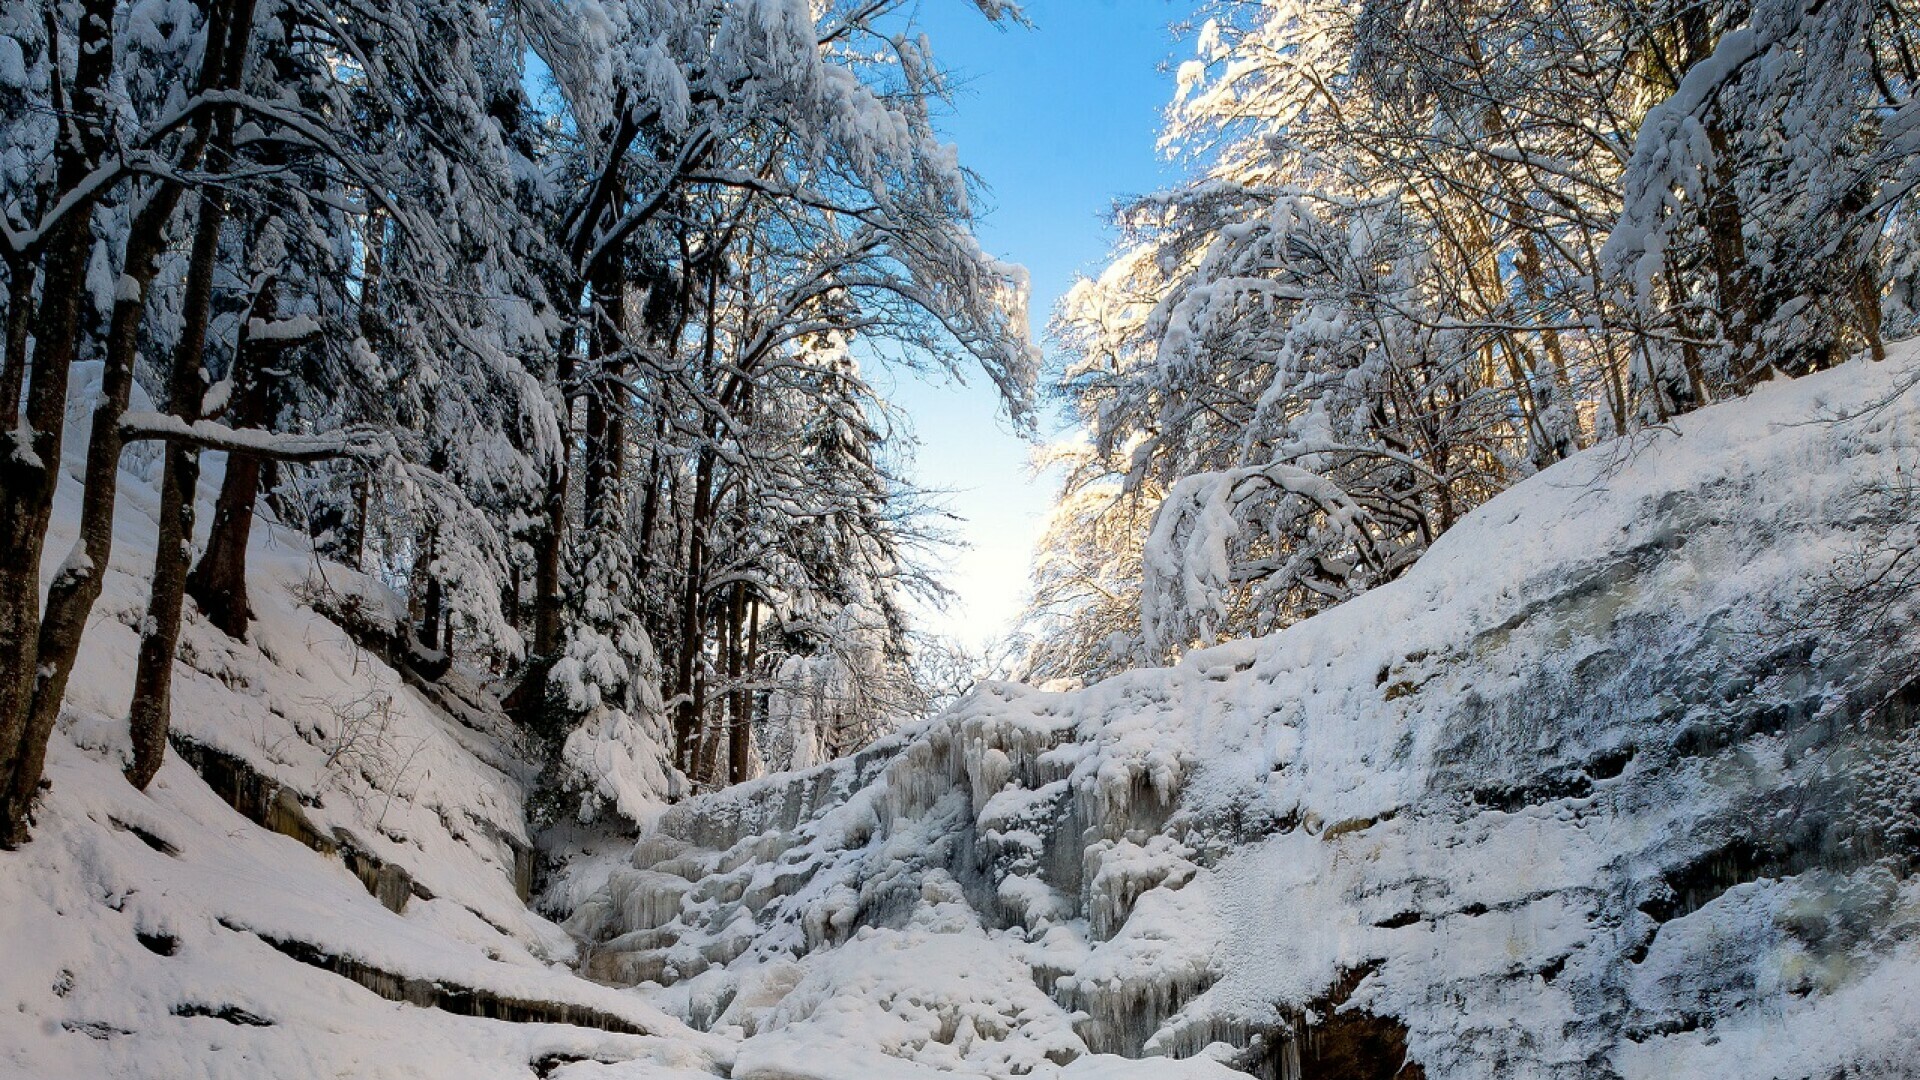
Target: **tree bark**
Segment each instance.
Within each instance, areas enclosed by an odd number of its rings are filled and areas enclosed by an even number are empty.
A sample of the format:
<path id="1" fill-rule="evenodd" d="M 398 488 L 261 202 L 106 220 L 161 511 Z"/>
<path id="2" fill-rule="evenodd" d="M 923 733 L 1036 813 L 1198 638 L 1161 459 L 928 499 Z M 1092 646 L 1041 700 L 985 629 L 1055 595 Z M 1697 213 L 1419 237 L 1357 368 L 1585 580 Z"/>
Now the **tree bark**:
<path id="1" fill-rule="evenodd" d="M 35 761 L 44 757 L 44 745 L 36 745 L 31 728 L 32 703 L 39 670 L 40 605 L 39 572 L 54 491 L 57 486 L 68 370 L 74 358 L 80 294 L 89 235 L 84 214 L 75 214 L 79 227 L 62 226 L 53 238 L 58 249 L 49 259 L 34 333 L 35 345 L 25 422 L 29 437 L 13 448 L 4 464 L 5 498 L 0 503 L 0 774 L 6 778 L 2 844 L 13 846 L 26 840 L 26 818 L 40 778 Z M 57 398 L 62 407 L 57 413 L 45 403 Z"/>
<path id="2" fill-rule="evenodd" d="M 170 727 L 171 688 L 175 653 L 179 639 L 194 528 L 195 502 L 200 470 L 199 447 L 188 443 L 169 442 L 166 449 L 153 579 L 136 668 L 130 715 L 134 760 L 125 773 L 135 787 L 144 789 L 161 766 Z M 207 388 L 204 373 L 205 345 L 211 314 L 212 286 L 226 206 L 225 194 L 216 188 L 203 189 L 185 289 L 183 330 L 174 350 L 169 381 L 169 412 L 189 425 L 199 420 Z"/>
<path id="3" fill-rule="evenodd" d="M 675 724 L 676 752 L 681 768 L 692 775 L 697 766 L 694 744 L 700 733 L 700 713 L 704 703 L 696 685 L 697 657 L 704 639 L 704 630 L 701 624 L 701 601 L 705 578 L 706 536 L 713 511 L 712 492 L 715 454 L 710 447 L 703 447 L 698 453 L 692 518 L 689 523 L 689 544 L 682 604 L 675 694 L 680 700 Z"/>
<path id="4" fill-rule="evenodd" d="M 574 339 L 571 334 L 564 336 L 556 360 L 556 382 L 561 388 L 561 446 L 557 460 L 550 463 L 542 510 L 545 523 L 536 543 L 532 602 L 533 633 L 526 671 L 504 704 L 525 729 L 553 737 L 548 708 L 548 676 L 559 655 L 563 630 L 562 572 L 567 532 L 567 508 L 573 435 L 571 383 L 575 374 Z"/>
<path id="5" fill-rule="evenodd" d="M 350 546 L 352 557 L 352 567 L 357 571 L 366 572 L 366 549 L 370 531 L 370 522 L 372 482 L 363 472 L 354 484 L 355 516 Z"/>
<path id="6" fill-rule="evenodd" d="M 212 624 L 234 639 L 244 639 L 251 617 L 246 577 L 248 551 L 257 504 L 264 487 L 271 491 L 278 464 L 253 453 L 233 452 L 229 454 L 206 551 L 188 579 L 186 590 Z M 225 419 L 231 428 L 265 430 L 272 418 L 274 381 L 285 374 L 273 368 L 282 355 L 318 335 L 255 337 L 254 319 L 271 325 L 279 312 L 280 281 L 271 267 L 266 277 L 249 302 L 228 378 L 230 400 Z M 286 43 L 293 40 L 293 28 L 285 11 L 277 30 L 264 36 L 266 73 L 275 85 L 292 86 L 300 80 Z M 269 209 L 253 216 L 248 225 L 255 239 L 275 225 L 279 212 Z M 288 154 L 277 142 L 259 150 L 260 165 L 285 166 Z M 236 0 L 248 9 L 238 17 L 250 26 L 254 0 Z"/>
<path id="7" fill-rule="evenodd" d="M 39 679 L 35 685 L 29 719 L 26 755 L 18 771 L 22 783 L 37 781 L 44 762 L 45 745 L 56 722 L 89 615 L 100 594 L 112 555 L 113 521 L 124 436 L 120 422 L 128 406 L 133 379 L 138 332 L 144 313 L 146 292 L 158 270 L 158 260 L 164 249 L 164 229 L 181 195 L 180 185 L 169 183 L 155 191 L 135 219 L 129 238 L 121 291 L 111 314 L 103 365 L 101 394 L 92 418 L 85 473 L 79 540 L 74 552 L 51 583 L 39 632 Z"/>
<path id="8" fill-rule="evenodd" d="M 135 758 L 125 773 L 136 788 L 144 789 L 162 765 L 171 718 L 171 688 L 194 533 L 195 506 L 200 469 L 199 447 L 190 441 L 169 440 L 165 456 L 155 568 L 136 667 L 129 721 Z M 183 304 L 183 330 L 173 352 L 168 395 L 171 414 L 190 425 L 200 419 L 206 391 L 205 354 L 220 236 L 226 218 L 227 196 L 217 181 L 199 190 L 199 211 L 188 267 Z M 233 13 L 221 52 L 220 85 L 233 89 L 243 85 L 255 7 L 253 0 L 240 0 Z M 213 166 L 222 165 L 232 154 L 234 114 L 230 106 L 209 113 L 209 157 Z M 236 364 L 243 345 L 236 344 Z"/>
<path id="9" fill-rule="evenodd" d="M 246 578 L 247 554 L 265 462 L 256 454 L 233 452 L 228 455 L 226 471 L 216 505 L 207 548 L 187 581 L 186 590 L 209 621 L 231 637 L 244 640 L 251 615 Z M 229 426 L 246 429 L 264 429 L 271 417 L 271 381 L 266 366 L 285 343 L 264 343 L 244 333 L 231 374 L 233 401 L 228 418 Z M 270 320 L 277 309 L 277 284 L 269 279 L 252 305 L 253 317 Z"/>
<path id="10" fill-rule="evenodd" d="M 605 527 L 615 499 L 619 498 L 619 483 L 624 471 L 624 411 L 617 399 L 624 394 L 625 366 L 621 358 L 625 348 L 625 286 L 616 260 L 605 260 L 593 276 L 594 322 L 589 338 L 592 343 L 591 382 L 585 393 L 585 443 L 584 527 L 591 530 Z"/>
<path id="11" fill-rule="evenodd" d="M 745 673 L 745 652 L 746 590 L 744 582 L 735 581 L 732 586 L 731 606 L 728 631 L 729 723 L 728 779 L 731 784 L 743 783 L 748 777 L 750 733 L 746 691 L 743 685 Z"/>
<path id="12" fill-rule="evenodd" d="M 26 367 L 26 351 L 33 309 L 33 300 L 38 267 L 32 260 L 22 255 L 9 254 L 7 258 L 9 302 L 6 324 L 4 361 L 0 363 L 0 427 L 10 430 L 18 425 L 20 400 L 25 387 Z"/>
<path id="13" fill-rule="evenodd" d="M 363 233 L 363 262 L 358 319 L 360 337 L 370 345 L 382 337 L 378 305 L 384 271 L 386 216 L 379 208 L 369 210 Z M 366 551 L 371 531 L 372 480 L 363 471 L 353 483 L 354 513 L 346 546 L 351 555 L 353 568 L 364 573 L 366 569 Z"/>
<path id="14" fill-rule="evenodd" d="M 5 406 L 20 433 L 0 461 L 0 644 L 0 847 L 25 842 L 30 805 L 38 788 L 45 741 L 30 738 L 32 698 L 39 665 L 39 569 L 58 476 L 69 372 L 75 357 L 86 266 L 91 244 L 91 199 L 83 199 L 51 230 L 43 250 L 42 288 L 32 327 L 35 350 L 30 364 L 22 357 L 16 376 L 25 380 L 26 411 L 22 428 L 13 396 Z M 55 150 L 55 203 L 61 193 L 74 191 L 106 151 L 106 93 L 113 62 L 113 0 L 88 0 L 80 7 L 71 93 L 63 96 L 55 75 L 55 104 L 65 112 Z M 9 349 L 19 323 L 9 310 Z M 45 8 L 48 27 L 53 31 L 53 8 Z M 16 295 L 12 304 L 30 303 L 25 295 Z M 49 37 L 57 52 L 58 32 Z"/>

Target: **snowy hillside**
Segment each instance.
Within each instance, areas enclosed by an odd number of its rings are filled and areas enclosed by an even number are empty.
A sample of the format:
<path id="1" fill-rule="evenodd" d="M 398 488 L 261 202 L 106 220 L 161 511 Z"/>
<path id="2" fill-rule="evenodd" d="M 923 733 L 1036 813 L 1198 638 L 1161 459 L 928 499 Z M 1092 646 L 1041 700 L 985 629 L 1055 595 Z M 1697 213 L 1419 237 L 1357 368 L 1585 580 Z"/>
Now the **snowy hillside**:
<path id="1" fill-rule="evenodd" d="M 1920 1080 L 1920 22 L 1920 0 L 1485 4 L 927 0 L 9 0 L 0 16 L 0 1080 L 235 1077 L 1198 1080 Z M 1026 574 L 960 552 L 981 538 L 1031 546 Z"/>
<path id="2" fill-rule="evenodd" d="M 154 534 L 152 473 L 136 458 L 120 508 L 115 559 L 53 744 L 35 840 L 0 859 L 0 1077 L 526 1077 L 532 1063 L 591 1058 L 664 1062 L 657 1075 L 710 1075 L 725 1049 L 686 1030 L 635 996 L 589 984 L 571 973 L 572 941 L 523 905 L 532 857 L 522 800 L 531 772 L 498 705 L 455 675 L 426 693 L 313 609 L 359 598 L 377 622 L 388 594 L 342 567 L 318 564 L 299 535 L 261 527 L 253 547 L 256 619 L 246 644 L 190 619 L 175 684 L 174 742 L 161 775 L 144 795 L 120 775 L 129 751 L 125 712 Z M 64 487 L 45 573 L 70 548 L 78 503 Z M 83 447 L 68 447 L 71 472 Z"/>
<path id="3" fill-rule="evenodd" d="M 156 463 L 151 453 L 129 453 L 112 563 L 52 745 L 32 842 L 0 859 L 0 1080 L 227 1077 L 447 1078 L 618 1077 L 666 1080 L 734 1075 L 732 1040 L 694 1030 L 639 994 L 581 977 L 575 939 L 526 905 L 536 860 L 524 802 L 540 768 L 491 693 L 458 669 L 430 684 L 381 657 L 404 607 L 370 578 L 316 558 L 300 533 L 259 525 L 250 554 L 255 620 L 245 643 L 189 618 L 175 680 L 173 740 L 163 770 L 144 794 L 121 775 L 130 754 L 125 712 L 153 557 Z M 76 489 L 62 486 L 43 579 L 71 547 L 79 509 Z M 1127 1062 L 1091 1062 L 1071 1069 L 1071 1077 L 1129 1076 Z M 80 473 L 84 439 L 66 445 L 67 480 Z M 74 395 L 74 413 L 95 393 L 83 367 Z M 203 479 L 201 499 L 209 503 L 222 480 L 217 466 Z"/>
<path id="4" fill-rule="evenodd" d="M 998 684 L 855 757 L 674 806 L 630 853 L 562 868 L 540 903 L 562 926 L 528 909 L 532 851 L 522 804 L 533 770 L 496 703 L 458 672 L 435 687 L 401 674 L 318 612 L 354 606 L 377 623 L 386 593 L 264 526 L 255 538 L 258 621 L 245 645 L 194 621 L 181 662 L 174 753 L 147 794 L 122 780 L 127 669 L 150 555 L 151 487 L 131 475 L 114 566 L 53 753 L 35 841 L 0 859 L 0 1076 L 727 1077 L 743 1080 L 1026 1075 L 1346 1077 L 1853 1077 L 1909 1075 L 1920 1056 L 1920 889 L 1910 875 L 1920 824 L 1920 734 L 1904 639 L 1877 630 L 1905 619 L 1904 598 L 1846 575 L 1912 543 L 1907 477 L 1920 457 L 1920 403 L 1911 395 L 1844 423 L 1920 369 L 1912 349 L 1759 392 L 1543 473 L 1471 516 L 1403 580 L 1274 637 L 1223 646 L 1067 694 Z"/>
<path id="5" fill-rule="evenodd" d="M 1920 886 L 1911 875 L 1920 822 L 1920 738 L 1904 609 L 1906 591 L 1871 576 L 1914 542 L 1909 477 L 1920 460 L 1920 404 L 1913 397 L 1839 423 L 1904 386 L 1919 358 L 1910 347 L 1882 365 L 1860 361 L 1683 418 L 1670 428 L 1577 457 L 1505 493 L 1449 533 L 1406 578 L 1273 637 L 1222 646 L 1067 694 L 990 685 L 942 716 L 847 760 L 677 806 L 572 917 L 592 977 L 640 986 L 691 1023 L 738 1041 L 735 1077 L 862 1076 L 879 1055 L 977 1075 L 1009 1076 L 1092 1052 L 1210 1058 L 1268 1077 L 1906 1077 L 1920 1070 Z"/>

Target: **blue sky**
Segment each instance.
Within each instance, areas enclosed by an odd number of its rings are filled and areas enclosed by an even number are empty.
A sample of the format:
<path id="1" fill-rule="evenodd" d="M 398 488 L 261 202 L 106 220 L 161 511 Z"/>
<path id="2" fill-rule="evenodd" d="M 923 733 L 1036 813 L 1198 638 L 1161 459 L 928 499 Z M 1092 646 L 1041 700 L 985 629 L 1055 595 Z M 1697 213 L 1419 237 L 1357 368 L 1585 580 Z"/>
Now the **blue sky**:
<path id="1" fill-rule="evenodd" d="M 1154 151 L 1160 116 L 1172 93 L 1172 79 L 1162 66 L 1180 58 L 1169 25 L 1191 7 L 1166 0 L 1023 0 L 1033 28 L 995 29 L 965 0 L 922 0 L 916 22 L 932 41 L 934 55 L 963 85 L 943 128 L 966 164 L 988 184 L 979 236 L 989 252 L 1028 267 L 1033 283 L 1032 313 L 1036 340 L 1043 333 L 1048 314 L 1078 273 L 1098 273 L 1111 244 L 1105 214 L 1116 198 L 1152 191 L 1174 175 Z M 969 546 L 952 557 L 948 583 L 959 594 L 951 608 L 923 616 L 929 629 L 949 633 L 975 647 L 1007 630 L 1025 595 L 1031 548 L 1053 493 L 1054 480 L 1029 476 L 1029 447 L 997 413 L 994 395 L 982 377 L 961 388 L 901 376 L 893 386 L 893 399 L 909 416 L 919 443 L 913 474 L 921 485 L 950 492 L 945 503 L 961 520 L 954 527 Z M 1042 433 L 1054 433 L 1058 420 L 1045 420 Z"/>

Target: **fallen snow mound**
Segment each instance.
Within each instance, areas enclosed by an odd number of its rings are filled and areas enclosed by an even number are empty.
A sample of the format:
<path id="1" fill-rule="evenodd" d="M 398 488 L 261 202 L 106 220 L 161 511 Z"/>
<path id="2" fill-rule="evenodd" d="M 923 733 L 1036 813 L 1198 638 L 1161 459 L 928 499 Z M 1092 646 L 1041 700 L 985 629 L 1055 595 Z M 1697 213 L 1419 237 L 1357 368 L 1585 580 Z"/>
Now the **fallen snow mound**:
<path id="1" fill-rule="evenodd" d="M 1074 693 L 988 685 L 943 715 L 846 760 L 676 806 L 597 887 L 549 894 L 589 947 L 583 970 L 615 984 L 639 985 L 693 1026 L 736 1040 L 735 1080 L 955 1071 L 1007 1077 L 1097 1053 L 1172 1056 L 1279 1077 L 1807 1078 L 1920 1075 L 1920 687 L 1913 683 L 1913 591 L 1903 577 L 1916 540 L 1920 446 L 1920 351 L 1910 347 L 1721 405 L 1550 468 L 1472 514 L 1401 580 L 1275 636 L 1198 651 L 1170 669 L 1134 672 Z"/>

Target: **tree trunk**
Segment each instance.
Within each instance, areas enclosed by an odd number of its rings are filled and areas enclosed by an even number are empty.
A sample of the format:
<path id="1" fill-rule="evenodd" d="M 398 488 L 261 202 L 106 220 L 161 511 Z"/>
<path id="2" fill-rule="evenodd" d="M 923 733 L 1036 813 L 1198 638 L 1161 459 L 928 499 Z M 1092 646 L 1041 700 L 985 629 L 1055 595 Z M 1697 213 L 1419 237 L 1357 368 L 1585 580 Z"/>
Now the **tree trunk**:
<path id="1" fill-rule="evenodd" d="M 39 671 L 40 605 L 40 564 L 58 476 L 68 370 L 74 358 L 82 280 L 90 237 L 85 214 L 76 212 L 77 228 L 72 222 L 55 230 L 35 326 L 35 342 L 25 426 L 32 434 L 26 444 L 13 449 L 4 462 L 4 498 L 0 498 L 0 775 L 5 781 L 4 815 L 0 823 L 0 844 L 11 847 L 25 841 L 27 816 L 39 783 L 45 741 L 34 741 L 30 714 Z"/>
<path id="2" fill-rule="evenodd" d="M 234 639 L 244 639 L 251 616 L 246 579 L 247 552 L 259 494 L 264 463 L 258 455 L 230 452 L 206 551 L 187 580 L 186 590 L 212 624 Z M 264 428 L 269 420 L 271 381 L 263 367 L 278 349 L 243 334 L 231 374 L 233 401 L 229 414 L 229 426 L 250 429 Z M 253 318 L 271 319 L 277 309 L 277 286 L 270 278 L 252 304 Z"/>
<path id="3" fill-rule="evenodd" d="M 1883 333 L 1883 308 L 1878 277 L 1871 263 L 1857 269 L 1854 278 L 1854 298 L 1857 308 L 1861 331 L 1865 339 L 1872 360 L 1877 363 L 1886 360 L 1886 348 Z"/>
<path id="4" fill-rule="evenodd" d="M 660 448 L 666 433 L 666 416 L 664 410 L 656 416 L 635 548 L 636 567 L 634 579 L 636 589 L 646 589 L 659 508 L 659 490 L 663 463 Z M 643 328 L 648 345 L 657 348 L 675 337 L 674 325 L 682 313 L 678 300 L 681 294 L 664 269 L 650 264 L 643 284 L 646 290 L 642 311 Z M 643 606 L 637 602 L 634 606 L 637 611 Z"/>
<path id="5" fill-rule="evenodd" d="M 130 718 L 135 760 L 125 773 L 135 787 L 144 789 L 161 766 L 170 725 L 170 697 L 175 653 L 180 635 L 185 588 L 193 540 L 195 501 L 200 469 L 199 448 L 183 442 L 170 442 L 166 449 L 153 579 L 136 668 Z M 184 325 L 173 354 L 169 390 L 170 414 L 189 424 L 198 421 L 207 388 L 204 373 L 205 351 L 219 238 L 225 215 L 225 194 L 214 187 L 202 191 L 183 307 Z"/>
<path id="6" fill-rule="evenodd" d="M 1757 380 L 1764 366 L 1753 352 L 1755 332 L 1763 320 L 1757 307 L 1751 272 L 1748 266 L 1744 234 L 1744 214 L 1733 187 L 1734 167 L 1725 128 L 1716 121 L 1708 124 L 1708 134 L 1714 157 L 1705 215 L 1709 252 L 1716 281 L 1721 330 L 1731 352 L 1729 374 L 1738 388 L 1749 389 Z M 1688 402 L 1688 409 L 1708 403 L 1704 399 Z"/>
<path id="7" fill-rule="evenodd" d="M 368 213 L 363 235 L 363 259 L 358 317 L 360 335 L 371 343 L 380 335 L 377 303 L 383 278 L 386 219 L 385 212 L 376 207 Z"/>
<path id="8" fill-rule="evenodd" d="M 354 484 L 355 514 L 350 549 L 352 553 L 352 567 L 357 571 L 366 572 L 366 550 L 370 532 L 370 520 L 372 484 L 370 477 L 362 473 Z"/>
<path id="9" fill-rule="evenodd" d="M 501 606 L 507 623 L 517 631 L 522 628 L 522 620 L 520 596 L 522 582 L 519 561 L 510 558 L 508 568 L 508 579 L 502 591 Z"/>
<path id="10" fill-rule="evenodd" d="M 171 718 L 171 685 L 194 534 L 194 517 L 200 466 L 198 448 L 185 442 L 169 442 L 165 455 L 155 567 L 136 669 L 129 719 L 135 759 L 125 773 L 136 788 L 145 789 L 162 764 Z M 171 414 L 189 424 L 199 420 L 206 392 L 205 351 L 220 236 L 226 217 L 227 195 L 219 186 L 202 187 L 183 301 L 183 328 L 174 350 L 168 392 Z M 243 85 L 255 7 L 253 0 L 239 0 L 228 23 L 220 58 L 220 86 L 235 90 Z M 218 168 L 232 156 L 234 117 L 231 107 L 208 114 L 208 159 Z M 236 364 L 243 345 L 236 344 Z"/>
<path id="11" fill-rule="evenodd" d="M 634 579 L 636 588 L 645 590 L 652 564 L 651 553 L 658 520 L 659 494 L 663 462 L 657 443 L 664 435 L 664 415 L 656 423 L 656 446 L 650 451 L 646 482 L 636 543 L 636 568 Z"/>
<path id="12" fill-rule="evenodd" d="M 1713 161 L 1704 198 L 1708 257 L 1715 280 L 1720 330 L 1731 354 L 1728 375 L 1741 389 L 1751 386 L 1763 366 L 1753 354 L 1753 334 L 1761 323 L 1744 236 L 1744 214 L 1732 182 L 1736 167 L 1726 126 L 1717 115 L 1709 118 L 1705 125 Z M 1713 10 L 1709 5 L 1681 5 L 1677 28 L 1684 66 L 1675 85 L 1686 73 L 1710 58 L 1720 39 L 1712 23 Z M 1674 403 L 1676 412 L 1685 412 L 1709 402 L 1703 386 L 1694 387 L 1690 399 Z"/>
<path id="13" fill-rule="evenodd" d="M 527 670 L 505 703 L 523 728 L 551 736 L 547 706 L 548 676 L 558 658 L 562 635 L 562 572 L 567 523 L 566 508 L 570 473 L 564 458 L 549 467 L 547 487 L 543 502 L 544 525 L 535 544 L 535 562 L 530 604 L 532 611 L 532 639 L 528 653 Z"/>
<path id="14" fill-rule="evenodd" d="M 33 322 L 34 356 L 4 377 L 25 380 L 25 426 L 18 423 L 17 391 L 4 406 L 25 436 L 0 461 L 0 622 L 0 794 L 0 847 L 25 842 L 30 805 L 38 788 L 45 741 L 29 739 L 32 698 L 38 670 L 40 564 L 58 476 L 69 370 L 75 356 L 86 267 L 91 245 L 91 198 L 82 198 L 50 232 L 45 245 L 40 302 Z M 113 0 L 88 0 L 80 7 L 71 94 L 63 96 L 55 75 L 55 104 L 65 111 L 55 149 L 55 193 L 73 192 L 104 154 L 107 142 L 105 97 L 113 61 Z M 9 309 L 9 349 L 21 317 Z M 30 303 L 26 295 L 16 295 L 12 304 Z M 53 71 L 63 68 L 56 55 Z"/>
<path id="15" fill-rule="evenodd" d="M 760 637 L 761 605 L 757 599 L 749 602 L 749 621 L 745 667 L 748 678 L 758 680 L 761 668 L 761 642 Z M 750 687 L 743 690 L 745 719 L 750 736 L 760 706 L 760 695 Z"/>
<path id="16" fill-rule="evenodd" d="M 747 694 L 743 686 L 745 671 L 745 649 L 746 591 L 744 582 L 733 583 L 729 623 L 728 672 L 730 691 L 728 777 L 731 784 L 743 783 L 748 777 L 750 732 L 747 711 Z"/>
<path id="17" fill-rule="evenodd" d="M 419 643 L 425 650 L 438 650 L 446 620 L 446 603 L 444 582 L 433 570 L 431 565 L 438 558 L 439 541 L 436 530 L 431 529 L 422 548 L 423 554 L 425 586 L 417 637 Z"/>
<path id="18" fill-rule="evenodd" d="M 701 597 L 704 590 L 706 546 L 706 536 L 713 511 L 712 491 L 714 467 L 714 451 L 704 446 L 698 453 L 693 512 L 689 525 L 689 545 L 682 605 L 675 696 L 681 698 L 675 724 L 676 752 L 681 768 L 692 774 L 699 763 L 695 759 L 695 742 L 700 732 L 700 713 L 703 703 L 696 692 L 696 662 L 704 637 L 701 621 Z"/>
<path id="19" fill-rule="evenodd" d="M 0 364 L 0 427 L 10 430 L 18 425 L 21 394 L 24 390 L 27 365 L 26 351 L 32 317 L 34 290 L 39 267 L 25 256 L 9 254 L 7 258 L 9 302 L 6 324 L 4 362 Z"/>
<path id="20" fill-rule="evenodd" d="M 553 737 L 560 733 L 548 731 L 548 675 L 559 658 L 563 629 L 562 575 L 567 531 L 567 508 L 573 435 L 571 387 L 575 372 L 573 336 L 565 336 L 556 359 L 556 380 L 561 389 L 561 446 L 558 459 L 550 463 L 542 510 L 545 523 L 536 543 L 533 588 L 531 599 L 533 631 L 526 673 L 504 703 L 524 728 Z"/>
<path id="21" fill-rule="evenodd" d="M 27 731 L 26 752 L 18 771 L 22 782 L 37 783 L 44 761 L 45 746 L 55 724 L 75 664 L 87 620 L 101 592 L 112 554 L 113 522 L 123 442 L 120 424 L 130 399 L 139 327 L 144 315 L 146 291 L 157 273 L 159 256 L 164 251 L 164 231 L 181 194 L 180 185 L 168 183 L 154 193 L 136 217 L 128 241 L 123 280 L 135 287 L 121 290 L 111 314 L 103 365 L 101 394 L 92 416 L 78 544 L 50 585 L 39 632 L 39 678 L 34 689 Z"/>
<path id="22" fill-rule="evenodd" d="M 720 729 L 724 722 L 724 712 L 717 722 L 707 715 L 707 693 L 709 686 L 705 669 L 696 668 L 691 701 L 693 714 L 700 725 L 693 775 L 696 783 L 712 786 L 717 778 L 718 747 L 724 742 L 724 731 Z"/>
<path id="23" fill-rule="evenodd" d="M 358 323 L 360 336 L 371 347 L 382 336 L 377 303 L 383 278 L 386 219 L 384 212 L 375 207 L 368 213 L 362 236 L 363 256 Z M 353 569 L 366 572 L 366 551 L 371 531 L 372 480 L 363 470 L 354 481 L 352 491 L 355 509 L 346 548 L 351 554 Z"/>
<path id="24" fill-rule="evenodd" d="M 209 621 L 232 638 L 244 640 L 251 615 L 246 582 L 246 554 L 261 484 L 262 462 L 256 455 L 235 453 L 229 455 L 227 470 L 216 506 L 208 547 L 187 581 L 186 590 Z"/>
<path id="25" fill-rule="evenodd" d="M 609 527 L 615 500 L 620 497 L 619 482 L 624 471 L 624 411 L 619 400 L 624 394 L 624 299 L 625 283 L 621 281 L 618 261 L 608 259 L 598 269 L 593 280 L 593 326 L 589 336 L 593 357 L 589 364 L 590 383 L 585 392 L 584 472 L 584 527 L 590 531 Z"/>

